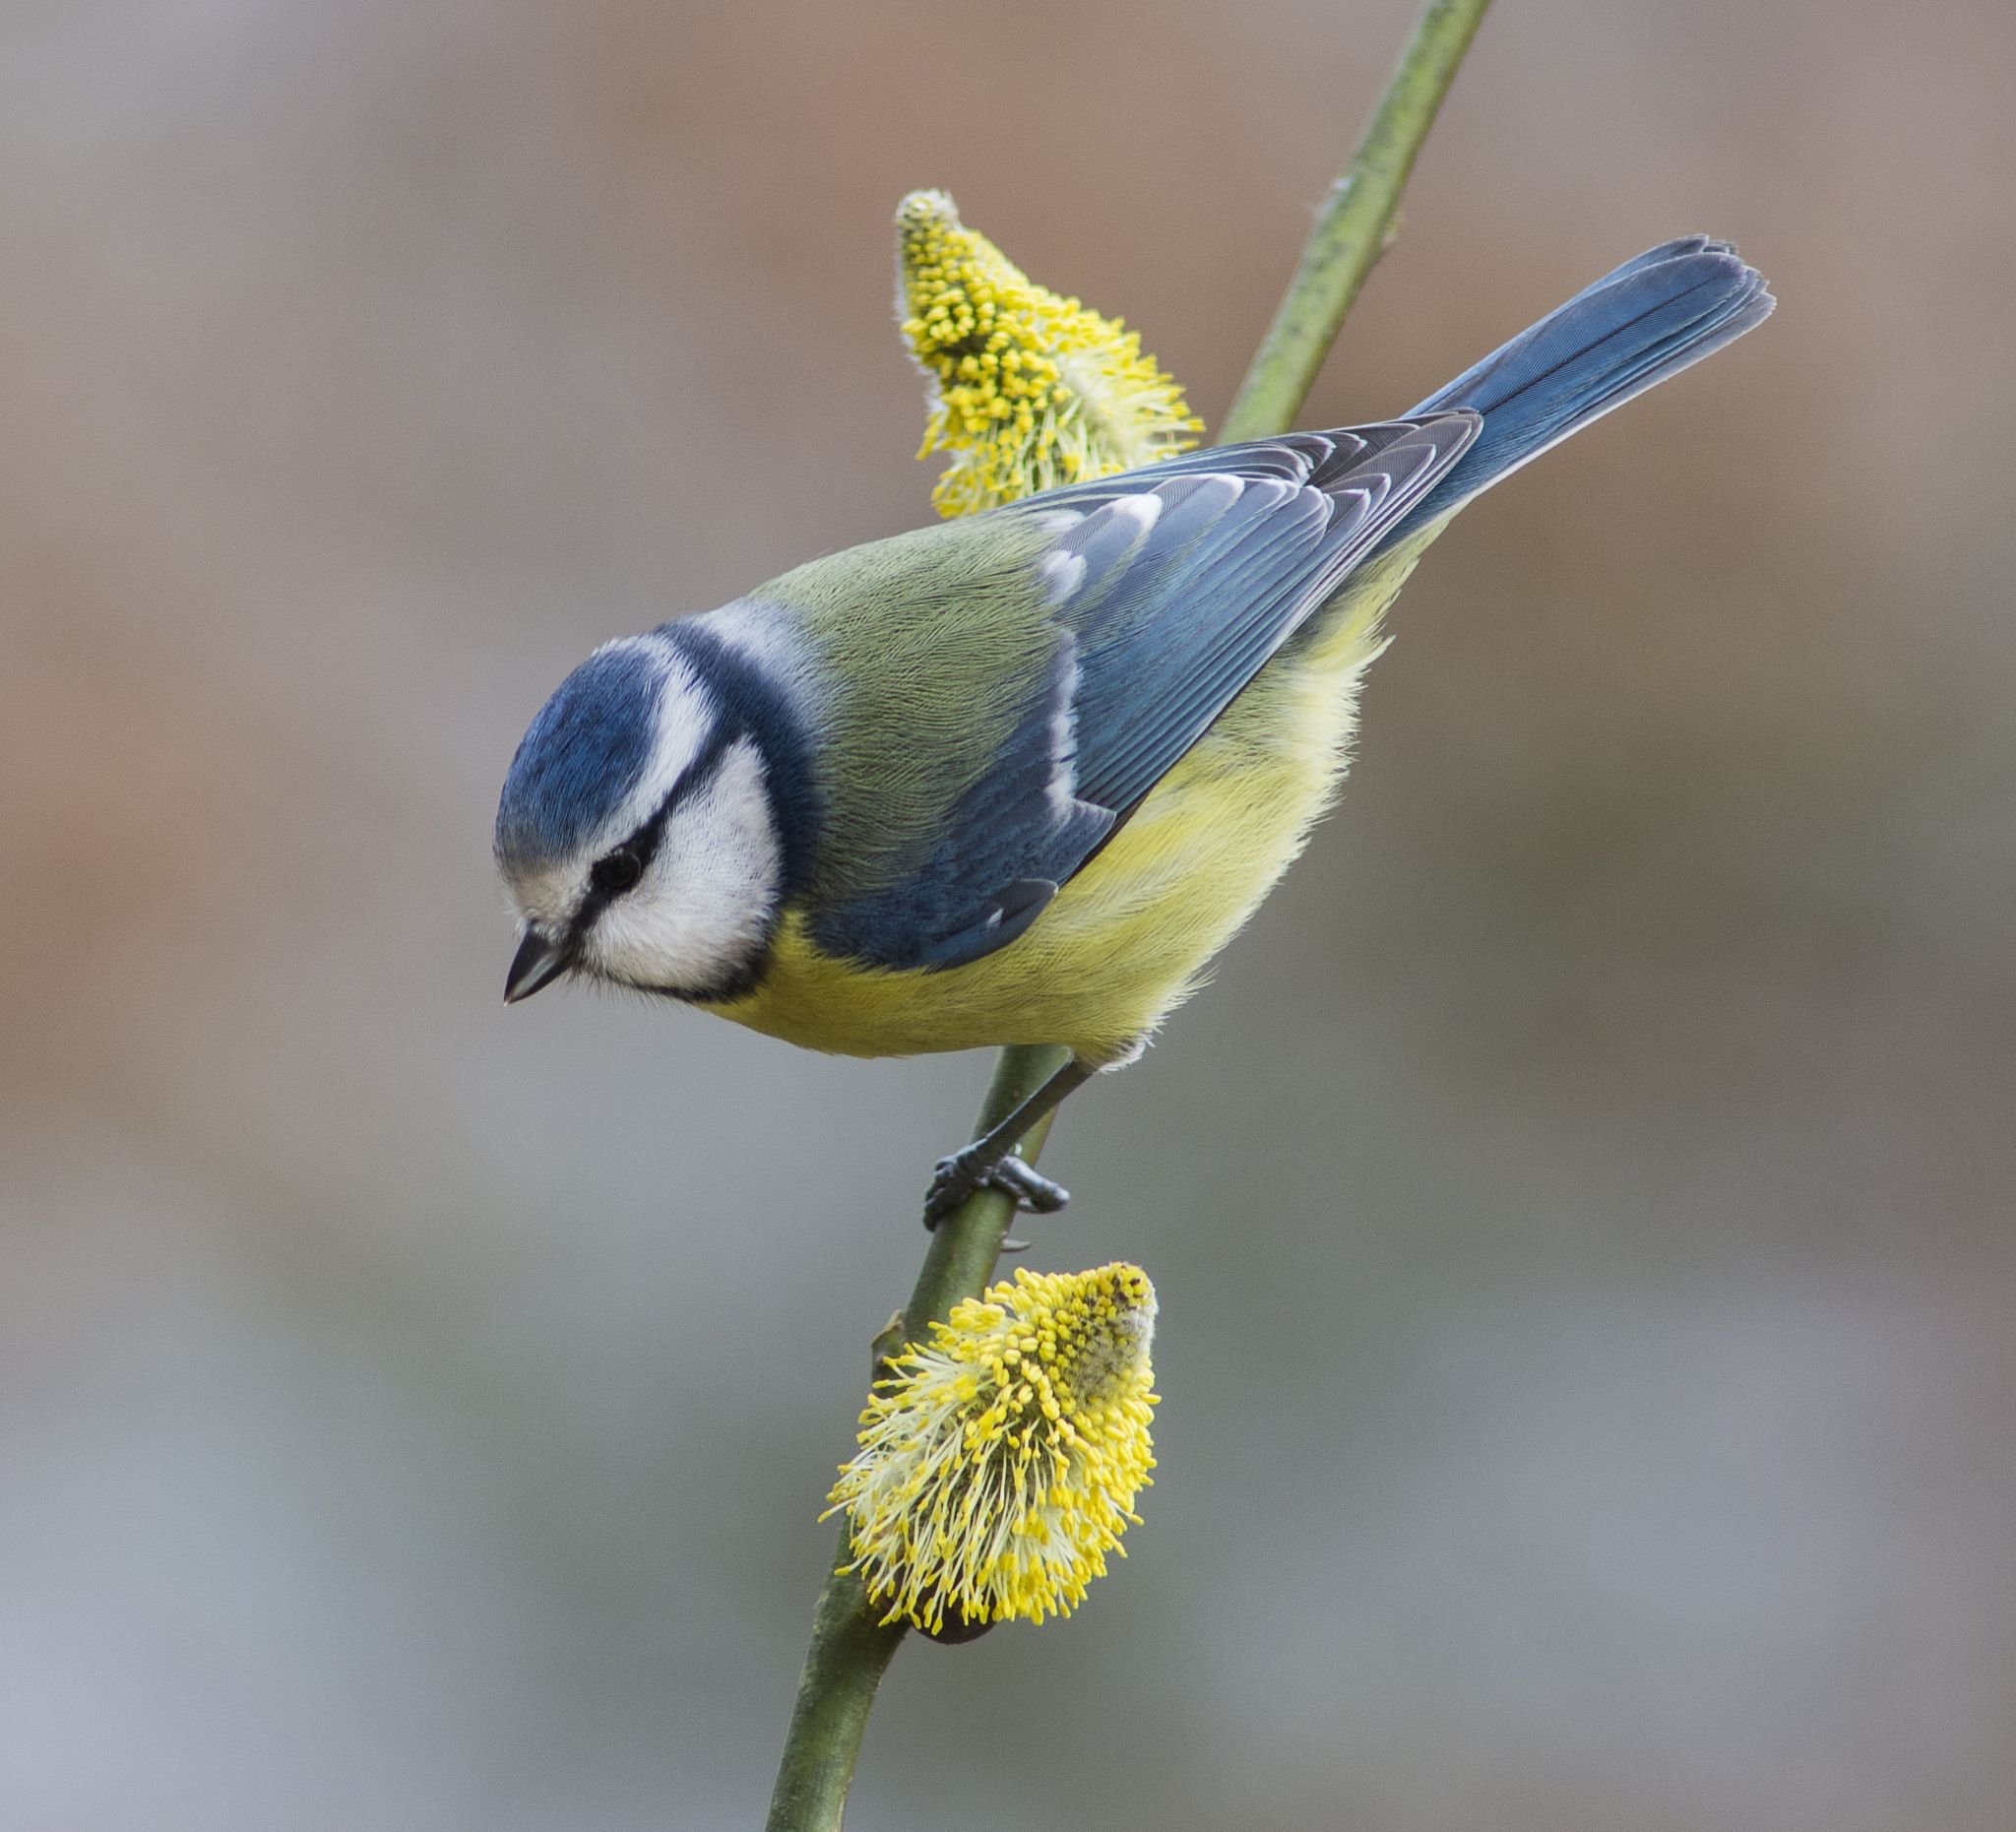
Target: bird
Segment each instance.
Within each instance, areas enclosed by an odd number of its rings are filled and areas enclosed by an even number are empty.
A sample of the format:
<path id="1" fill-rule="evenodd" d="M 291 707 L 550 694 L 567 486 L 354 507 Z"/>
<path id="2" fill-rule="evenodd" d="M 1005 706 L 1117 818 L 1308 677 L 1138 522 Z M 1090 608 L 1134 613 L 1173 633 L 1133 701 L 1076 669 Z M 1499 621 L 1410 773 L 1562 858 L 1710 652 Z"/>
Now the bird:
<path id="1" fill-rule="evenodd" d="M 1613 270 L 1397 419 L 1199 450 L 812 560 L 727 604 L 604 644 L 571 672 L 533 720 L 504 778 L 493 850 L 521 927 L 504 996 L 515 1004 L 566 975 L 664 996 L 811 1049 L 872 1058 L 1018 1043 L 1062 1046 L 1064 1064 L 998 1125 L 937 1164 L 924 1206 L 931 1227 L 983 1185 L 1045 1213 L 1068 1198 L 1013 1150 L 1031 1126 L 1099 1072 L 1129 1064 L 1285 872 L 1336 792 L 1349 757 L 1360 674 L 1383 645 L 1383 615 L 1424 550 L 1465 504 L 1566 437 L 1755 328 L 1776 300 L 1728 242 L 1697 235 L 1668 242 Z"/>

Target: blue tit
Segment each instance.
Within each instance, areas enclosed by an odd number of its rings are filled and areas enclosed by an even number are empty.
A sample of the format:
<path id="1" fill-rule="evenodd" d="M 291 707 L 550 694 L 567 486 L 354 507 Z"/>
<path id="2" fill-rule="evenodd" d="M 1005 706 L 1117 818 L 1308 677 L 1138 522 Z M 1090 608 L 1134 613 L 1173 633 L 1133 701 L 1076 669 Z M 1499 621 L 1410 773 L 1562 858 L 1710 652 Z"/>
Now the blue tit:
<path id="1" fill-rule="evenodd" d="M 1422 552 L 1463 505 L 1550 446 L 1757 326 L 1775 301 L 1728 244 L 1697 236 L 1660 246 L 1606 277 L 1396 420 L 1208 450 L 817 559 L 724 606 L 605 645 L 570 674 L 532 723 L 507 773 L 495 829 L 495 856 L 523 922 L 505 997 L 519 1001 L 567 973 L 667 996 L 810 1048 L 873 1057 L 1014 1043 L 1065 1045 L 1067 1063 L 1003 1124 L 938 1166 L 927 1221 L 988 1183 L 1030 1208 L 1058 1208 L 1065 1194 L 1011 1153 L 1028 1128 L 1097 1071 L 1129 1062 L 1286 870 L 1343 777 L 1360 674 L 1381 646 L 1381 617 Z"/>

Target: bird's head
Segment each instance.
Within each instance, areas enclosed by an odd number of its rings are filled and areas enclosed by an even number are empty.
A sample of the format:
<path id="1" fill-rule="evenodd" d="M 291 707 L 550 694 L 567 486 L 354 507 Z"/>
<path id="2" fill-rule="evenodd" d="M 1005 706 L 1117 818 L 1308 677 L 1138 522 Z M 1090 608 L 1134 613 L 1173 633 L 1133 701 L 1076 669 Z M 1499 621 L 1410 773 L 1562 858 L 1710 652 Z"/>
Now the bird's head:
<path id="1" fill-rule="evenodd" d="M 568 972 L 687 999 L 721 999 L 744 990 L 759 974 L 796 859 L 799 748 L 782 697 L 744 654 L 694 627 L 675 625 L 606 645 L 571 673 L 536 718 L 517 750 L 502 790 L 495 832 L 495 857 L 521 920 L 521 941 L 507 979 L 506 1000 L 524 999 Z"/>

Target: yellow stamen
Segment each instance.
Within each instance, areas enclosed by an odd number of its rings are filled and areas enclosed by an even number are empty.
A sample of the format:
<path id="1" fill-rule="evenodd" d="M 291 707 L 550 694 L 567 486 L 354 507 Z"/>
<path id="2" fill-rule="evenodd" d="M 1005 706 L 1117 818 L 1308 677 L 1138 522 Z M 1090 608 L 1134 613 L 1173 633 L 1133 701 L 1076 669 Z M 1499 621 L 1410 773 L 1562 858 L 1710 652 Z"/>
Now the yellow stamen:
<path id="1" fill-rule="evenodd" d="M 946 450 L 953 460 L 932 489 L 933 503 L 948 517 L 989 508 L 1070 481 L 1096 479 L 1156 462 L 1194 446 L 1202 422 L 1190 414 L 1180 389 L 1141 347 L 1139 334 L 1034 284 L 990 242 L 963 225 L 949 195 L 922 190 L 906 197 L 899 209 L 899 322 L 929 386 L 927 428 L 919 457 Z"/>
<path id="2" fill-rule="evenodd" d="M 1008 1619 L 1070 1614 L 1119 1545 L 1139 1490 L 1150 1484 L 1154 1289 L 1140 1267 L 1119 1263 L 1077 1275 L 1019 1272 L 934 1325 L 929 1347 L 909 1346 L 889 1362 L 862 1415 L 857 1453 L 843 1469 L 828 1500 L 849 1514 L 853 1564 L 889 1621 L 903 1619 L 933 1632 Z"/>

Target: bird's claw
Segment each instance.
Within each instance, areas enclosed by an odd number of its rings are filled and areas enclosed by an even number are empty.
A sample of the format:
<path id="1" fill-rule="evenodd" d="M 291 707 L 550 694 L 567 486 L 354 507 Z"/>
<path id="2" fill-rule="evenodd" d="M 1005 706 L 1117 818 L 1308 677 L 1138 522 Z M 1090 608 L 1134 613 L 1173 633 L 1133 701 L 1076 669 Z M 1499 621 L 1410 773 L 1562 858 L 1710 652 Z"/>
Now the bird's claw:
<path id="1" fill-rule="evenodd" d="M 970 1148 L 939 1161 L 924 1206 L 924 1226 L 934 1228 L 978 1189 L 986 1186 L 1009 1196 L 1021 1211 L 1045 1214 L 1059 1212 L 1069 1202 L 1069 1190 L 1040 1174 L 1022 1159 L 1012 1156 L 987 1164 Z"/>

